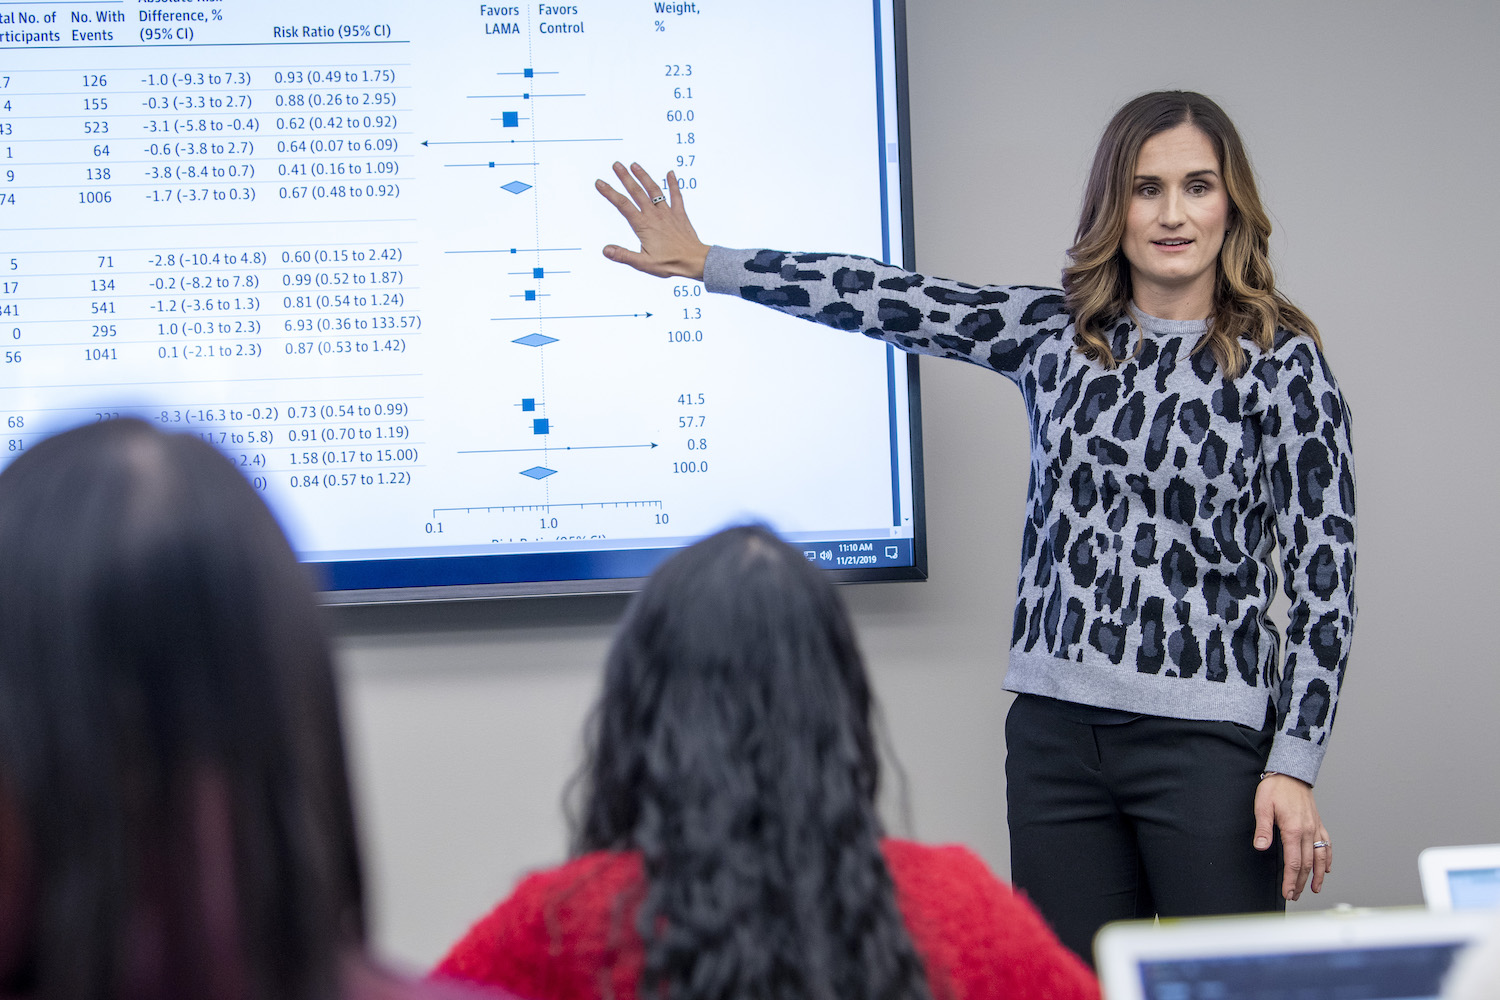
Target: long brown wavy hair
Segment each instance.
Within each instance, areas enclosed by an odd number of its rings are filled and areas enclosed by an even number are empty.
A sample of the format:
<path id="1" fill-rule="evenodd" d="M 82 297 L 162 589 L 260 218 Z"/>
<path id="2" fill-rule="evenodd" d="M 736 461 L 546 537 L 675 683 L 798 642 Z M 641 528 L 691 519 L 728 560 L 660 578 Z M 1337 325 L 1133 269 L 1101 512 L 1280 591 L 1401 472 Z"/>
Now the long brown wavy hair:
<path id="1" fill-rule="evenodd" d="M 1189 122 L 1213 143 L 1231 204 L 1229 229 L 1220 253 L 1212 307 L 1205 334 L 1192 353 L 1209 350 L 1226 378 L 1240 375 L 1248 361 L 1238 342 L 1243 336 L 1263 350 L 1271 349 L 1277 327 L 1309 336 L 1322 348 L 1315 324 L 1276 289 L 1269 254 L 1270 221 L 1259 196 L 1248 157 L 1236 128 L 1223 110 L 1210 98 L 1192 91 L 1163 91 L 1144 94 L 1123 106 L 1106 127 L 1095 154 L 1075 238 L 1062 279 L 1068 309 L 1075 323 L 1075 345 L 1084 356 L 1114 369 L 1120 362 L 1111 348 L 1110 328 L 1130 312 L 1132 289 L 1129 265 L 1121 248 L 1133 187 L 1133 176 L 1141 148 L 1149 138 Z"/>

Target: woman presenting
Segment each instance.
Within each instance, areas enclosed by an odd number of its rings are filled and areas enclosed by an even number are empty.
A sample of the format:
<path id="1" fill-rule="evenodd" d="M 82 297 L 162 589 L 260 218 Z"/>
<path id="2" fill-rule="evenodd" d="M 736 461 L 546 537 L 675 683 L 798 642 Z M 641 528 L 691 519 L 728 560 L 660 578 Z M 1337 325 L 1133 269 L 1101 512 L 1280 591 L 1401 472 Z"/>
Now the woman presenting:
<path id="1" fill-rule="evenodd" d="M 697 238 L 671 173 L 668 197 L 641 167 L 614 166 L 624 193 L 601 181 L 597 188 L 624 215 L 642 244 L 639 252 L 609 245 L 604 255 L 650 274 L 702 279 L 709 291 L 734 294 L 806 319 L 884 340 L 906 351 L 970 361 L 1004 374 L 1021 389 L 1031 424 L 1031 471 L 1006 688 L 1018 694 L 1007 718 L 1007 786 L 1012 875 L 1071 948 L 1088 958 L 1094 931 L 1111 919 L 1278 910 L 1331 871 L 1332 847 L 1311 793 L 1333 722 L 1355 617 L 1355 498 L 1348 408 L 1325 361 L 1315 324 L 1276 290 L 1268 256 L 1269 226 L 1240 137 L 1220 107 L 1199 93 L 1161 91 L 1128 102 L 1109 123 L 1097 149 L 1061 288 L 977 286 L 927 277 L 861 257 L 708 247 Z M 1275 549 L 1290 604 L 1285 645 L 1266 613 L 1278 582 Z"/>

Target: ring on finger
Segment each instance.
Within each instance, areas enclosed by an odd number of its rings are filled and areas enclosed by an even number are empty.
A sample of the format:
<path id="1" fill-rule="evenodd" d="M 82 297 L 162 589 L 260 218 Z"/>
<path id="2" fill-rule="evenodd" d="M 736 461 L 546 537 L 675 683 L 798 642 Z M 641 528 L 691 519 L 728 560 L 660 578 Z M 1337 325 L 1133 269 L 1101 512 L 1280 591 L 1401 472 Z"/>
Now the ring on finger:
<path id="1" fill-rule="evenodd" d="M 654 205 L 658 204 L 667 200 L 665 195 L 658 195 L 650 199 L 650 203 Z"/>
<path id="2" fill-rule="evenodd" d="M 1314 850 L 1321 848 L 1330 848 L 1332 843 L 1322 840 L 1313 842 L 1312 846 Z"/>

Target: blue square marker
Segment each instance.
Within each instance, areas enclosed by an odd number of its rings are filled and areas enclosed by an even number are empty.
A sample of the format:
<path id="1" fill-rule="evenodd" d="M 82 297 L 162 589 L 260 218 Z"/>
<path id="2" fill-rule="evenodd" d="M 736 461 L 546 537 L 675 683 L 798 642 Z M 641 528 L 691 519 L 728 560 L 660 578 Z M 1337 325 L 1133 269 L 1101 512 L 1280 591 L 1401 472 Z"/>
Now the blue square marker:
<path id="1" fill-rule="evenodd" d="M 526 290 L 524 294 L 524 300 L 529 302 L 532 301 L 536 301 L 537 295 L 536 290 Z"/>
<path id="2" fill-rule="evenodd" d="M 518 127 L 519 121 L 519 113 L 512 111 L 502 112 L 502 127 L 507 128 L 514 127 Z"/>
<path id="3" fill-rule="evenodd" d="M 531 412 L 535 410 L 536 407 L 535 398 L 523 398 L 521 401 L 521 407 L 524 412 Z"/>
<path id="4" fill-rule="evenodd" d="M 533 279 L 540 279 L 544 277 L 545 273 L 543 268 L 539 267 L 533 269 Z"/>
<path id="5" fill-rule="evenodd" d="M 541 435 L 549 434 L 549 420 L 545 418 L 540 418 L 533 421 L 533 428 L 534 434 Z"/>
<path id="6" fill-rule="evenodd" d="M 533 78 L 534 73 L 532 68 L 525 68 L 523 74 L 525 78 Z"/>

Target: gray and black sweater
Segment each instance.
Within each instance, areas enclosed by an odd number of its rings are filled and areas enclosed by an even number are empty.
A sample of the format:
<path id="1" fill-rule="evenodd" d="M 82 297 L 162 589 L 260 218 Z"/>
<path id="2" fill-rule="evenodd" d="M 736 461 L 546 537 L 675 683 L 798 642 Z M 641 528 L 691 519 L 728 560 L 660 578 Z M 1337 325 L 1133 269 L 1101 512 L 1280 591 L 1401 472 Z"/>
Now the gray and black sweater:
<path id="1" fill-rule="evenodd" d="M 1278 728 L 1266 767 L 1314 783 L 1330 733 L 1354 625 L 1355 497 L 1349 410 L 1314 341 L 1281 331 L 1269 353 L 1242 339 L 1250 364 L 1240 377 L 1226 381 L 1208 351 L 1191 354 L 1206 328 L 1202 321 L 1167 321 L 1141 315 L 1139 330 L 1126 319 L 1113 330 L 1113 352 L 1126 360 L 1111 372 L 1074 349 L 1074 328 L 1060 289 L 1024 286 L 977 286 L 927 277 L 861 257 L 712 248 L 705 269 L 705 286 L 839 329 L 859 331 L 909 352 L 963 360 L 993 369 L 1019 385 L 1030 419 L 1031 470 L 1006 688 L 1087 705 L 1174 718 L 1230 721 L 1259 730 L 1272 703 Z M 1289 604 L 1285 656 L 1276 627 L 1265 614 L 1278 582 L 1271 554 L 1278 546 Z"/>

